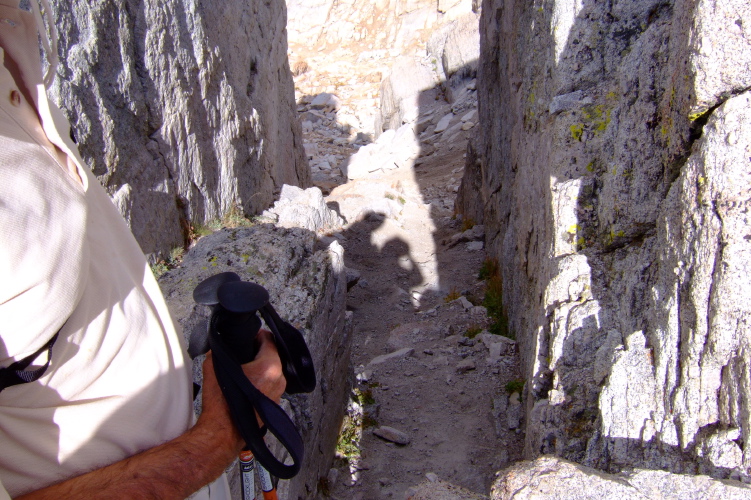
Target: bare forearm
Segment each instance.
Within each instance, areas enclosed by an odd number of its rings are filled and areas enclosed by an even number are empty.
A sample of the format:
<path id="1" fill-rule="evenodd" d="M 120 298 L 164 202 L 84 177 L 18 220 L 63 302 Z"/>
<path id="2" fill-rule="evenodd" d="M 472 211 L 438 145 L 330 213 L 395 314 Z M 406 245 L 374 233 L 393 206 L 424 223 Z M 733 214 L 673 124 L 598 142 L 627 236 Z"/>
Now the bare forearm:
<path id="1" fill-rule="evenodd" d="M 122 498 L 145 499 L 183 499 L 217 478 L 236 456 L 237 446 L 232 442 L 226 442 L 226 434 L 218 434 L 206 426 L 198 425 L 177 438 L 116 463 L 21 497 L 25 500 L 37 500 L 67 498 Z"/>
<path id="2" fill-rule="evenodd" d="M 209 352 L 204 363 L 203 410 L 196 425 L 180 436 L 170 441 L 118 462 L 23 496 L 19 500 L 41 500 L 65 498 L 87 498 L 172 499 L 181 500 L 216 479 L 237 456 L 244 443 L 232 421 L 227 404 L 220 390 L 214 374 L 212 356 Z M 256 360 L 243 366 L 245 373 L 263 393 L 278 402 L 285 389 L 286 382 L 283 376 L 281 363 L 269 332 L 263 330 L 259 335 L 262 341 Z"/>

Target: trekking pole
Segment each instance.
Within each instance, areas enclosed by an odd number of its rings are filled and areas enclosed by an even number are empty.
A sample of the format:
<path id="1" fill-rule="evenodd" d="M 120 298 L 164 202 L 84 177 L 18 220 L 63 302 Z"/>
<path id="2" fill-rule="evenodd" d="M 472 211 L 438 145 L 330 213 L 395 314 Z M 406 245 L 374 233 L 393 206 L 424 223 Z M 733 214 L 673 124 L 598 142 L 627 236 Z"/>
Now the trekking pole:
<path id="1" fill-rule="evenodd" d="M 260 485 L 263 493 L 263 500 L 278 500 L 276 489 L 273 483 L 273 480 L 269 472 L 259 463 L 258 468 L 258 472 Z"/>
<path id="2" fill-rule="evenodd" d="M 254 458 L 252 453 L 248 450 L 242 450 L 239 455 L 239 459 L 242 482 L 242 496 L 243 500 L 255 500 Z"/>
<path id="3" fill-rule="evenodd" d="M 240 466 L 242 481 L 242 496 L 243 500 L 255 500 L 255 484 L 254 469 L 258 470 L 259 481 L 263 496 L 263 500 L 278 500 L 276 489 L 274 485 L 272 476 L 259 462 L 256 466 L 252 452 L 248 450 L 242 450 L 239 455 Z"/>

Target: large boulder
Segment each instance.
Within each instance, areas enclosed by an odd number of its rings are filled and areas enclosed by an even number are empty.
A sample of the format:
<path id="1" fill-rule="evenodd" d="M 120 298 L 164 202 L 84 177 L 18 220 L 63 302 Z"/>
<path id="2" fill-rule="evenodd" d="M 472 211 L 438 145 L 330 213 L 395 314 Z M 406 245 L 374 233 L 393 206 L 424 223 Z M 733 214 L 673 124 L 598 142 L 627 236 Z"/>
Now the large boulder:
<path id="1" fill-rule="evenodd" d="M 326 477 L 333 459 L 335 444 L 351 386 L 350 348 L 352 339 L 351 320 L 345 310 L 346 279 L 342 247 L 335 242 L 326 247 L 321 246 L 312 232 L 302 229 L 284 229 L 265 224 L 243 229 L 226 229 L 203 238 L 186 255 L 181 266 L 161 276 L 159 282 L 171 310 L 180 325 L 187 339 L 195 329 L 205 329 L 210 312 L 207 306 L 196 305 L 191 294 L 195 286 L 206 278 L 221 272 L 232 271 L 240 275 L 242 279 L 260 284 L 269 291 L 271 302 L 280 316 L 301 330 L 312 355 L 317 375 L 317 387 L 313 393 L 285 397 L 283 403 L 302 435 L 305 447 L 305 455 L 300 473 L 292 480 L 280 482 L 280 498 L 311 498 L 317 490 L 320 477 Z M 193 365 L 196 378 L 200 380 L 200 359 Z M 237 490 L 237 470 L 232 476 Z"/>
<path id="2" fill-rule="evenodd" d="M 84 159 L 112 195 L 146 254 L 163 254 L 184 243 L 190 224 L 205 223 L 237 208 L 246 214 L 257 214 L 270 205 L 283 184 L 309 186 L 310 175 L 302 148 L 301 129 L 296 116 L 293 85 L 286 54 L 286 10 L 284 2 L 220 2 L 176 0 L 127 0 L 119 2 L 73 0 L 69 2 L 53 2 L 62 59 L 52 97 L 68 116 Z"/>
<path id="3" fill-rule="evenodd" d="M 376 141 L 360 148 L 355 154 L 351 156 L 345 168 L 348 179 L 358 179 L 377 176 L 391 170 L 410 170 L 421 153 L 421 143 L 415 132 L 415 125 L 409 123 L 401 126 L 397 130 L 391 129 L 380 135 Z"/>
<path id="4" fill-rule="evenodd" d="M 427 91 L 442 86 L 446 98 L 454 104 L 467 91 L 466 87 L 471 84 L 474 91 L 474 78 L 478 69 L 480 51 L 479 28 L 479 15 L 471 12 L 471 2 L 457 2 L 457 7 L 467 8 L 470 12 L 452 21 L 442 19 L 426 43 L 427 57 L 401 56 L 394 61 L 390 71 L 382 81 L 380 91 L 380 111 L 376 118 L 376 136 L 389 129 L 396 130 L 404 124 L 415 123 L 426 111 L 437 96 Z"/>
<path id="5" fill-rule="evenodd" d="M 396 130 L 404 124 L 415 123 L 419 117 L 421 104 L 420 100 L 423 92 L 436 86 L 438 79 L 433 69 L 414 57 L 403 56 L 395 60 L 389 75 L 381 82 L 380 97 L 381 101 L 380 112 L 376 119 L 376 134 L 380 135 L 383 131 L 392 129 Z"/>
<path id="6" fill-rule="evenodd" d="M 344 223 L 343 219 L 333 210 L 327 206 L 320 188 L 312 187 L 305 190 L 295 186 L 284 185 L 282 189 L 279 200 L 275 203 L 273 207 L 263 213 L 264 216 L 274 219 L 277 225 L 288 228 L 299 227 L 316 233 L 340 228 Z"/>
<path id="7" fill-rule="evenodd" d="M 432 35 L 428 42 L 427 47 L 428 52 L 436 61 L 440 61 L 439 73 L 443 79 L 447 79 L 459 72 L 474 76 L 479 65 L 480 51 L 479 14 L 470 12 L 443 26 Z"/>
<path id="8" fill-rule="evenodd" d="M 488 250 L 501 264 L 504 302 L 510 329 L 517 337 L 526 377 L 526 455 L 531 458 L 546 452 L 612 472 L 633 467 L 741 478 L 751 478 L 751 293 L 746 270 L 751 268 L 751 247 L 747 211 L 751 198 L 749 163 L 751 148 L 751 4 L 743 0 L 718 3 L 701 0 L 588 2 L 557 0 L 538 7 L 523 1 L 488 0 L 483 3 L 481 25 L 482 54 L 478 77 L 481 173 Z"/>

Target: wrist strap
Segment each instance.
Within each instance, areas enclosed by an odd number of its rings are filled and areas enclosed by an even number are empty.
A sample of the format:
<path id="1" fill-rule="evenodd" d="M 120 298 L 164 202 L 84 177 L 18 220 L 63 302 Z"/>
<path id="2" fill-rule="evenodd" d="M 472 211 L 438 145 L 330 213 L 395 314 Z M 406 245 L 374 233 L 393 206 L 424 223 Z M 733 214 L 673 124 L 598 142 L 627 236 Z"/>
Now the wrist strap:
<path id="1" fill-rule="evenodd" d="M 293 422 L 283 409 L 254 386 L 245 375 L 240 364 L 231 353 L 215 330 L 209 332 L 209 344 L 214 357 L 214 369 L 219 385 L 228 404 L 235 425 L 256 459 L 273 475 L 282 479 L 289 479 L 295 476 L 299 470 L 304 453 L 303 442 Z M 262 438 L 267 430 L 273 434 L 288 453 L 293 463 L 286 464 L 275 457 Z M 263 423 L 263 428 L 259 426 L 256 412 Z"/>
<path id="2" fill-rule="evenodd" d="M 40 378 L 51 364 L 52 348 L 59 335 L 59 330 L 47 343 L 34 353 L 4 368 L 0 368 L 0 392 L 6 388 L 15 385 L 32 382 Z M 41 355 L 44 351 L 48 352 L 46 364 L 34 370 L 25 370 L 29 365 Z"/>

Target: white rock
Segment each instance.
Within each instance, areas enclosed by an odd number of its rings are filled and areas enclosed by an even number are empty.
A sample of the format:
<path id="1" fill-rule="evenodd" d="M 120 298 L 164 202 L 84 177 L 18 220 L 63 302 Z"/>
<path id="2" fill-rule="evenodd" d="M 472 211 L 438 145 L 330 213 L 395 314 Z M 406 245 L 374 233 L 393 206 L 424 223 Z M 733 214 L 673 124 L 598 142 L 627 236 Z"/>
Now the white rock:
<path id="1" fill-rule="evenodd" d="M 434 130 L 434 133 L 440 133 L 445 131 L 449 126 L 454 116 L 453 113 L 449 113 L 440 119 Z"/>
<path id="2" fill-rule="evenodd" d="M 461 117 L 461 122 L 467 122 L 472 121 L 477 113 L 477 111 L 473 109 Z"/>
<path id="3" fill-rule="evenodd" d="M 483 249 L 484 247 L 484 242 L 482 241 L 471 241 L 473 242 L 468 242 L 466 245 L 467 251 L 479 251 Z"/>
<path id="4" fill-rule="evenodd" d="M 458 298 L 451 302 L 453 303 L 457 303 L 461 305 L 465 311 L 467 311 L 473 308 L 474 306 L 465 296 L 461 296 Z"/>
<path id="5" fill-rule="evenodd" d="M 324 92 L 318 95 L 311 101 L 310 106 L 314 109 L 319 109 L 327 111 L 337 110 L 340 106 L 340 102 L 338 98 L 333 94 Z"/>
<path id="6" fill-rule="evenodd" d="M 368 364 L 368 366 L 377 365 L 393 359 L 408 357 L 414 354 L 414 348 L 403 348 L 399 350 L 394 352 L 379 356 L 371 360 Z"/>
<path id="7" fill-rule="evenodd" d="M 280 197 L 273 207 L 262 214 L 268 217 L 277 218 L 277 224 L 282 227 L 301 227 L 315 232 L 326 229 L 334 229 L 342 226 L 344 222 L 334 210 L 329 209 L 319 188 L 315 187 L 304 190 L 295 186 L 283 185 Z"/>
<path id="8" fill-rule="evenodd" d="M 319 153 L 318 145 L 315 143 L 304 143 L 304 147 L 305 153 L 309 160 L 310 159 L 311 159 L 318 155 Z"/>

